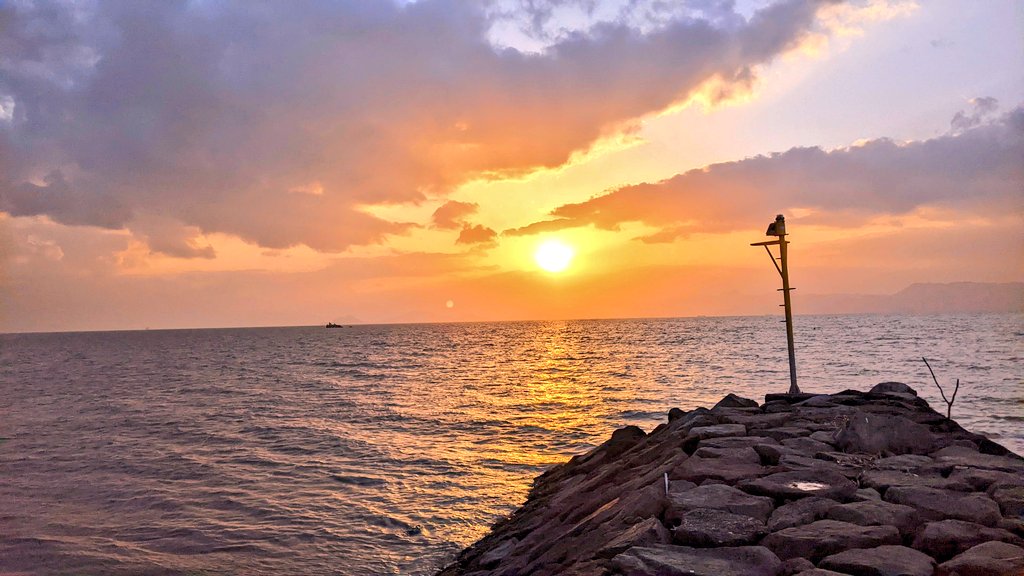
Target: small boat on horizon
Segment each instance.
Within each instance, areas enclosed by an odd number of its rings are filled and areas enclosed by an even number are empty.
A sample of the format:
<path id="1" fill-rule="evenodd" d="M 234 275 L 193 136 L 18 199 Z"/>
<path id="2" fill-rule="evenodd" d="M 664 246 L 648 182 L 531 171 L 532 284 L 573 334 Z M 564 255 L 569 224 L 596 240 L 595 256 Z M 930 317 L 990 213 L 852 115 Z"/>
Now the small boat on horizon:
<path id="1" fill-rule="evenodd" d="M 328 322 L 326 325 L 326 328 L 341 328 L 342 326 L 338 324 L 336 324 L 332 322 Z"/>

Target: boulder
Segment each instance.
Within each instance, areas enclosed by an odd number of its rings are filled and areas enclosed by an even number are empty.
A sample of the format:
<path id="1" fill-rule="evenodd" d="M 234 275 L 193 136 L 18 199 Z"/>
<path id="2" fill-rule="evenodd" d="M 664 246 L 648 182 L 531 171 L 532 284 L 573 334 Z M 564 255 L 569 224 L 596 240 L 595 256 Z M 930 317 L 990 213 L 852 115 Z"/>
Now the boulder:
<path id="1" fill-rule="evenodd" d="M 837 406 L 831 395 L 822 394 L 820 395 L 816 395 L 797 403 L 796 406 L 801 407 L 830 408 Z"/>
<path id="2" fill-rule="evenodd" d="M 911 548 L 895 545 L 886 545 L 873 548 L 848 550 L 825 558 L 819 563 L 819 567 L 855 576 L 932 576 L 937 563 L 929 556 Z"/>
<path id="3" fill-rule="evenodd" d="M 1024 473 L 1024 459 L 1017 457 L 983 454 L 972 448 L 961 446 L 949 446 L 931 454 L 937 464 L 951 469 L 955 467 L 965 467 L 1009 472 L 1019 474 Z"/>
<path id="4" fill-rule="evenodd" d="M 839 503 L 830 499 L 815 497 L 808 497 L 786 504 L 775 509 L 768 521 L 768 529 L 772 532 L 811 523 L 824 518 L 829 510 Z"/>
<path id="5" fill-rule="evenodd" d="M 597 556 L 601 558 L 610 558 L 635 546 L 650 546 L 658 544 L 667 544 L 671 542 L 671 534 L 657 518 L 649 518 L 639 523 L 635 524 L 610 541 L 600 549 Z"/>
<path id="6" fill-rule="evenodd" d="M 871 464 L 872 468 L 878 470 L 896 470 L 904 472 L 916 472 L 923 469 L 929 469 L 935 464 L 935 460 L 929 456 L 917 454 L 901 454 L 874 460 Z"/>
<path id="7" fill-rule="evenodd" d="M 1005 472 L 995 470 L 955 467 L 948 476 L 949 480 L 968 485 L 975 491 L 988 491 L 993 488 L 1013 486 L 1024 486 L 1024 474 Z"/>
<path id="8" fill-rule="evenodd" d="M 724 458 L 747 462 L 760 465 L 761 461 L 757 452 L 750 448 L 725 449 L 699 446 L 693 455 L 702 458 Z"/>
<path id="9" fill-rule="evenodd" d="M 937 576 L 1016 576 L 1024 573 L 1024 548 L 1001 542 L 987 542 L 976 546 L 950 560 L 939 565 Z"/>
<path id="10" fill-rule="evenodd" d="M 807 558 L 814 562 L 818 562 L 825 557 L 847 550 L 857 548 L 871 548 L 883 545 L 900 544 L 899 530 L 891 526 L 863 526 L 831 520 L 820 520 L 810 524 L 789 528 L 771 533 L 762 540 L 761 545 L 770 549 L 781 559 L 800 557 Z"/>
<path id="11" fill-rule="evenodd" d="M 887 469 L 885 470 L 870 470 L 864 471 L 860 482 L 862 486 L 874 488 L 883 493 L 892 486 L 918 486 L 967 492 L 971 492 L 971 486 L 964 482 L 942 477 L 937 471 L 933 471 L 917 473 Z"/>
<path id="12" fill-rule="evenodd" d="M 746 478 L 757 477 L 766 473 L 767 469 L 756 463 L 728 458 L 704 458 L 692 456 L 673 469 L 669 474 L 671 479 L 683 479 L 699 484 L 709 479 L 732 484 Z"/>
<path id="13" fill-rule="evenodd" d="M 907 535 L 914 531 L 920 524 L 920 518 L 915 508 L 908 506 L 876 500 L 868 500 L 854 503 L 837 505 L 829 509 L 826 515 L 828 519 L 842 521 L 864 526 L 883 525 L 895 526 L 903 535 Z"/>
<path id="14" fill-rule="evenodd" d="M 976 493 L 965 493 L 918 486 L 893 486 L 884 493 L 885 501 L 915 507 L 924 520 L 958 519 L 989 526 L 995 526 L 1002 517 L 998 505 L 984 494 Z"/>
<path id="15" fill-rule="evenodd" d="M 716 408 L 758 408 L 759 406 L 758 401 L 740 397 L 734 394 L 729 393 L 713 407 Z"/>
<path id="16" fill-rule="evenodd" d="M 862 488 L 857 490 L 853 498 L 854 501 L 870 501 L 881 500 L 881 496 L 879 492 L 872 488 Z"/>
<path id="17" fill-rule="evenodd" d="M 817 469 L 783 472 L 769 475 L 759 478 L 744 480 L 737 483 L 737 487 L 752 494 L 780 499 L 793 499 L 814 496 L 839 500 L 845 500 L 851 498 L 856 492 L 858 488 L 857 484 L 841 474 L 832 470 Z"/>
<path id="18" fill-rule="evenodd" d="M 777 465 L 783 456 L 798 456 L 802 455 L 797 449 L 789 448 L 776 443 L 772 438 L 772 444 L 757 444 L 752 447 L 760 458 L 762 464 L 773 466 Z"/>
<path id="19" fill-rule="evenodd" d="M 915 390 L 906 384 L 898 382 L 883 382 L 876 385 L 870 389 L 869 394 L 887 394 L 891 393 L 902 394 L 908 394 L 914 396 L 918 396 Z"/>
<path id="20" fill-rule="evenodd" d="M 920 424 L 902 416 L 858 411 L 851 415 L 835 436 L 835 446 L 846 452 L 856 452 L 874 454 L 902 454 L 906 453 L 925 454 L 931 451 L 936 444 L 936 437 L 927 426 Z"/>
<path id="21" fill-rule="evenodd" d="M 926 524 L 918 533 L 914 539 L 912 546 L 916 549 L 928 554 L 941 561 L 947 560 L 981 543 L 993 541 L 1000 541 L 1018 545 L 1022 543 L 1022 539 L 1003 529 L 986 527 L 979 524 L 957 520 L 943 520 Z"/>
<path id="22" fill-rule="evenodd" d="M 806 559 L 797 557 L 783 561 L 779 576 L 793 576 L 800 573 L 816 569 L 813 563 Z"/>
<path id="23" fill-rule="evenodd" d="M 695 436 L 702 440 L 712 438 L 742 436 L 746 435 L 746 427 L 741 424 L 715 424 L 717 425 L 695 427 L 690 429 L 690 435 Z"/>
<path id="24" fill-rule="evenodd" d="M 768 498 L 751 495 L 727 485 L 716 484 L 702 486 L 680 493 L 669 492 L 668 497 L 668 503 L 665 514 L 665 521 L 670 525 L 674 525 L 682 520 L 685 513 L 693 510 L 709 508 L 754 518 L 764 523 L 771 514 L 773 509 L 773 501 Z"/>
<path id="25" fill-rule="evenodd" d="M 516 546 L 519 542 L 517 538 L 512 537 L 496 545 L 481 556 L 479 562 L 480 566 L 487 568 L 495 566 L 503 560 Z"/>
<path id="26" fill-rule="evenodd" d="M 990 496 L 999 506 L 1004 517 L 1024 517 L 1024 486 L 1006 486 L 1004 487 L 998 487 L 991 491 Z"/>
<path id="27" fill-rule="evenodd" d="M 834 450 L 831 445 L 813 439 L 809 437 L 796 437 L 781 440 L 782 445 L 796 450 L 808 456 L 813 456 L 819 452 L 828 452 Z"/>
<path id="28" fill-rule="evenodd" d="M 801 437 L 810 435 L 811 431 L 806 428 L 791 426 L 780 426 L 772 428 L 758 431 L 760 435 L 766 436 L 780 441 L 784 439 Z"/>
<path id="29" fill-rule="evenodd" d="M 815 568 L 810 570 L 804 571 L 797 574 L 794 576 L 848 576 L 848 575 L 828 570 Z"/>
<path id="30" fill-rule="evenodd" d="M 777 444 L 778 442 L 774 439 L 762 436 L 741 436 L 737 437 L 719 437 L 700 440 L 699 447 L 703 447 L 721 449 L 729 449 L 752 448 L 757 445 L 768 444 Z"/>
<path id="31" fill-rule="evenodd" d="M 678 546 L 655 546 L 653 547 L 634 547 L 614 557 L 611 562 L 612 567 L 619 573 L 625 576 L 776 576 L 780 570 L 781 560 L 765 547 L 756 546 L 713 548 L 698 548 Z"/>
<path id="32" fill-rule="evenodd" d="M 834 441 L 835 431 L 816 431 L 808 436 L 810 439 L 818 441 L 830 445 L 830 450 L 834 448 Z"/>
<path id="33" fill-rule="evenodd" d="M 679 525 L 674 528 L 672 534 L 673 542 L 684 546 L 705 547 L 742 546 L 754 543 L 766 533 L 766 528 L 763 522 L 752 517 L 710 508 L 701 508 L 689 511 L 683 514 Z"/>

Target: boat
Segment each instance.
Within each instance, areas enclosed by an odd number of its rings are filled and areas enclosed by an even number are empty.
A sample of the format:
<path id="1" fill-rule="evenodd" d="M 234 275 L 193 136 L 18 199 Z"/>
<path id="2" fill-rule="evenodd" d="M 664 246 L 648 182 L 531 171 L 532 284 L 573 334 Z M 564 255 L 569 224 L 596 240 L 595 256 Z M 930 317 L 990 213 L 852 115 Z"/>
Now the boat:
<path id="1" fill-rule="evenodd" d="M 326 325 L 326 328 L 341 328 L 342 326 L 338 324 L 336 324 L 332 322 L 328 322 Z"/>

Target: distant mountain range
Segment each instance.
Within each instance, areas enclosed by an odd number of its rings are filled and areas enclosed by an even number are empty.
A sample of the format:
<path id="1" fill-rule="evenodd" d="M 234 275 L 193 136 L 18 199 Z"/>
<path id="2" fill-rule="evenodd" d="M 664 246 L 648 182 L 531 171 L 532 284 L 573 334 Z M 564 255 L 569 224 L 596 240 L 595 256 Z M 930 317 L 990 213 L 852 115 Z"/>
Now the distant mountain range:
<path id="1" fill-rule="evenodd" d="M 797 306 L 801 314 L 866 313 L 917 313 L 921 314 L 951 312 L 1024 312 L 1024 282 L 1000 283 L 957 282 L 953 283 L 915 283 L 894 294 L 888 295 L 844 294 L 810 294 L 800 297 Z"/>

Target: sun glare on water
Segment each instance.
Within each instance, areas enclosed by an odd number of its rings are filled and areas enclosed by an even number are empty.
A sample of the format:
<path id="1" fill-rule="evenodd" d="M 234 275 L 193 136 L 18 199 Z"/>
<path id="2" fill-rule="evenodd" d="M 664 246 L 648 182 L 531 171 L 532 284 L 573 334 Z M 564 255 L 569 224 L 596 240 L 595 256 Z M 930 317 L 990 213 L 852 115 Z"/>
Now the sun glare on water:
<path id="1" fill-rule="evenodd" d="M 548 240 L 539 245 L 534 255 L 535 260 L 540 267 L 546 271 L 555 273 L 564 271 L 570 264 L 575 254 L 574 248 L 558 240 Z"/>

